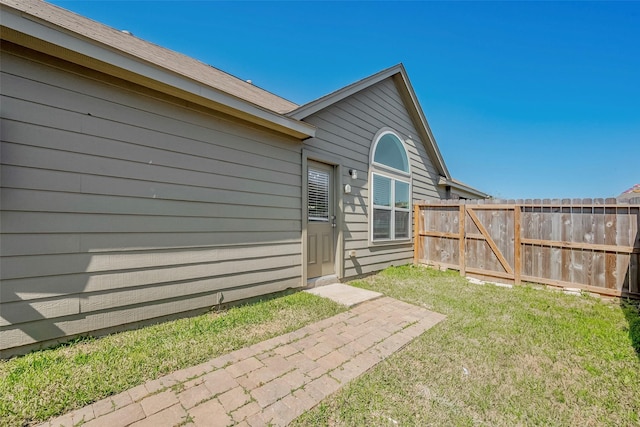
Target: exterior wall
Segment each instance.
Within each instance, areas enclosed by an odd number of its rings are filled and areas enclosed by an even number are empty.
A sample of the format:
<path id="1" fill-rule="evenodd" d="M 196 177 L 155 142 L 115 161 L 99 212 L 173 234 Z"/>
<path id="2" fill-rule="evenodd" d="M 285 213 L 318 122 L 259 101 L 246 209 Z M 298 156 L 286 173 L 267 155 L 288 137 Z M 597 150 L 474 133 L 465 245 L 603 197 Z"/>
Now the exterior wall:
<path id="1" fill-rule="evenodd" d="M 23 346 L 206 307 L 301 285 L 301 142 L 181 105 L 179 101 L 148 92 L 128 84 L 112 85 L 106 76 L 90 78 L 82 70 L 41 55 L 2 51 L 1 146 L 1 187 L 0 350 L 3 356 L 22 351 L 8 348 Z"/>
<path id="2" fill-rule="evenodd" d="M 369 155 L 374 136 L 382 127 L 390 127 L 405 138 L 411 138 L 409 143 L 405 143 L 411 162 L 413 201 L 445 198 L 445 189 L 437 186 L 439 176 L 429 157 L 392 78 L 389 78 L 308 117 L 304 120 L 318 127 L 315 138 L 305 140 L 305 149 L 323 155 L 342 158 L 343 173 L 342 182 L 352 185 L 351 194 L 342 194 L 345 215 L 344 224 L 344 278 L 352 277 L 377 271 L 392 265 L 399 265 L 413 262 L 413 242 L 387 245 L 372 245 L 369 241 L 369 182 Z M 358 169 L 358 179 L 353 181 L 348 174 L 349 169 Z M 351 250 L 356 250 L 356 257 L 348 256 Z"/>

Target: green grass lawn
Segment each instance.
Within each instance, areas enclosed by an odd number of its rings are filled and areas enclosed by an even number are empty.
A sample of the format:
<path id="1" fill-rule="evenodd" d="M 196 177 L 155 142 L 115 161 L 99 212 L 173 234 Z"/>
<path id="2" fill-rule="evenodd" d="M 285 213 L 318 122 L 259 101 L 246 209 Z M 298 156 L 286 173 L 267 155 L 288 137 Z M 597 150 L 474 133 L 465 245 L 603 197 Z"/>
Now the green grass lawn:
<path id="1" fill-rule="evenodd" d="M 640 324 L 637 303 L 605 302 L 591 297 L 566 295 L 523 286 L 509 289 L 494 286 L 470 284 L 456 272 L 442 272 L 424 268 L 398 267 L 350 284 L 376 291 L 448 315 L 447 319 L 295 422 L 296 426 L 470 426 L 474 425 L 499 426 L 640 426 Z"/>
<path id="2" fill-rule="evenodd" d="M 566 295 L 523 286 L 507 289 L 489 285 L 472 285 L 455 273 L 408 266 L 388 269 L 380 274 L 350 283 L 448 315 L 447 319 L 294 422 L 298 426 L 456 426 L 477 425 L 500 426 L 532 425 L 549 426 L 640 426 L 640 316 L 638 303 L 604 302 L 596 298 Z M 231 351 L 289 331 L 344 310 L 330 301 L 301 292 L 206 315 L 164 323 L 99 339 L 89 339 L 0 362 L 0 426 L 28 425 L 68 411 L 181 368 L 194 365 Z"/>
<path id="3" fill-rule="evenodd" d="M 33 424 L 112 395 L 179 369 L 191 366 L 254 343 L 295 330 L 307 324 L 344 311 L 343 307 L 329 300 L 302 292 L 233 308 L 226 311 L 163 323 L 98 339 L 88 339 L 0 362 L 0 426 L 17 426 Z"/>

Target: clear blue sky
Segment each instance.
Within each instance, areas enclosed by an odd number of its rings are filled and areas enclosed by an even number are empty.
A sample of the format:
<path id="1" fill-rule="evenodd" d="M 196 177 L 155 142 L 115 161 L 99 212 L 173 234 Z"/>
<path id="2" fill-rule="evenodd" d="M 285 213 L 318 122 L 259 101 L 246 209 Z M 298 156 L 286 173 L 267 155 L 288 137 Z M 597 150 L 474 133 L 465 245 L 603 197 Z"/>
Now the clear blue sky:
<path id="1" fill-rule="evenodd" d="M 640 2 L 359 2 L 69 1 L 54 0 L 53 3 L 160 45 L 191 56 L 300 104 L 305 103 L 392 65 L 403 62 L 452 176 L 500 198 L 563 198 L 615 196 L 640 181 Z"/>

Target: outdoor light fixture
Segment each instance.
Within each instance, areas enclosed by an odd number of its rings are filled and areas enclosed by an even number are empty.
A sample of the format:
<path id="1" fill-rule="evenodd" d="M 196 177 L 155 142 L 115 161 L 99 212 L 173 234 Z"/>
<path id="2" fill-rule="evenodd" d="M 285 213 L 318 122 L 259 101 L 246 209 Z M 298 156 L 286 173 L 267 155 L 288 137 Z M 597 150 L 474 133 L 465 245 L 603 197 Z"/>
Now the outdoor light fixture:
<path id="1" fill-rule="evenodd" d="M 349 184 L 345 184 L 344 187 L 344 191 L 346 194 L 350 194 L 351 192 L 351 186 Z"/>
<path id="2" fill-rule="evenodd" d="M 349 174 L 353 180 L 357 179 L 357 170 L 353 169 L 349 169 Z"/>

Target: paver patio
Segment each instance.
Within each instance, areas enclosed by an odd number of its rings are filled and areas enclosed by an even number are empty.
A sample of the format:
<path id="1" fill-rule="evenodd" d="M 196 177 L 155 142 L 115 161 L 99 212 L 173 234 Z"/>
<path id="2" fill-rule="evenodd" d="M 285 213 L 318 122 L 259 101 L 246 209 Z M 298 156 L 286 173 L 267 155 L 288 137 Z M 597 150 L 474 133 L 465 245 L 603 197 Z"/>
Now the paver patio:
<path id="1" fill-rule="evenodd" d="M 425 331 L 444 319 L 443 315 L 387 297 L 365 302 L 345 312 L 304 327 L 296 331 L 270 339 L 216 358 L 202 364 L 181 370 L 97 402 L 42 424 L 42 426 L 71 426 L 83 422 L 85 427 L 164 426 L 186 425 L 205 426 L 247 426 L 286 425 L 303 413 L 410 342 Z"/>

